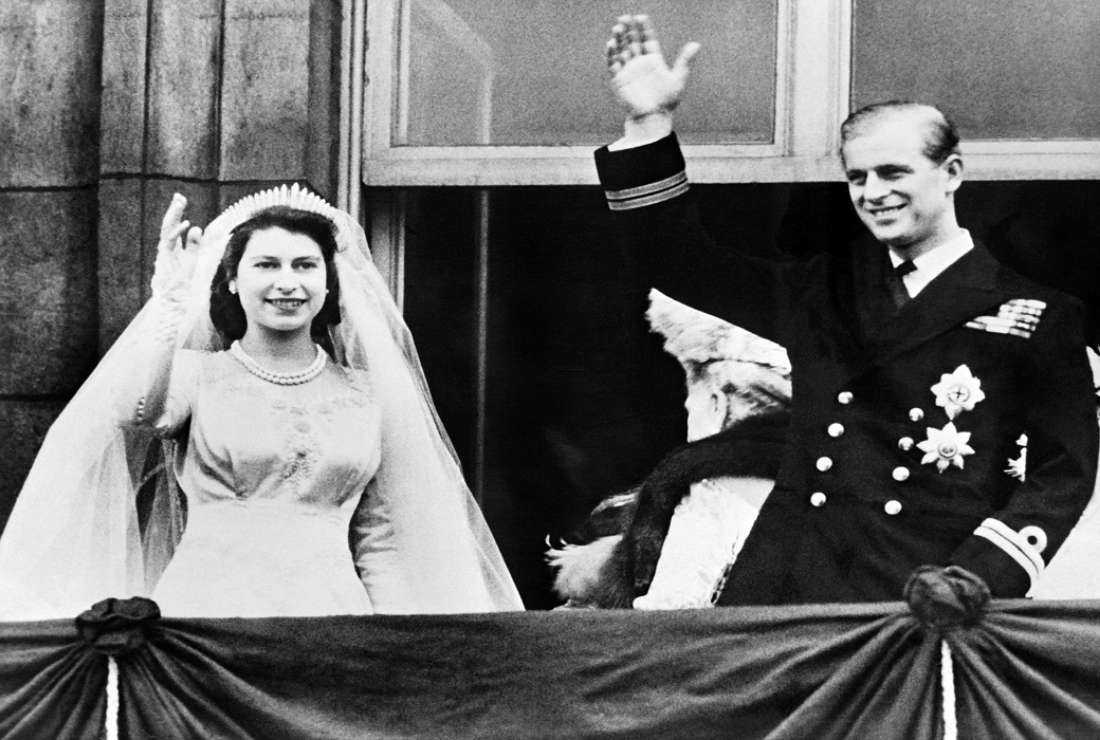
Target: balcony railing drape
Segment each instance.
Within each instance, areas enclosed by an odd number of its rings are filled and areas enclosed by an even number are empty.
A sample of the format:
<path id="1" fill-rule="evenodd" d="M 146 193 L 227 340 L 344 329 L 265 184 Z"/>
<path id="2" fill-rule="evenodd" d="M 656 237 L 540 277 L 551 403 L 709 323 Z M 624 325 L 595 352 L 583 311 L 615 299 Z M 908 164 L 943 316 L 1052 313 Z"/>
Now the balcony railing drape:
<path id="1" fill-rule="evenodd" d="M 806 738 L 856 737 L 939 738 L 956 730 L 964 738 L 1100 737 L 1100 602 L 994 601 L 976 624 L 939 629 L 923 625 L 903 603 L 724 609 L 669 612 L 583 611 L 451 616 L 398 616 L 193 620 L 158 618 L 153 613 L 108 615 L 95 624 L 61 621 L 0 624 L 0 736 L 7 738 L 95 738 L 104 730 L 109 660 L 116 664 L 119 737 L 262 737 L 266 738 L 373 737 L 739 737 Z M 945 653 L 952 656 L 948 672 L 940 662 Z"/>

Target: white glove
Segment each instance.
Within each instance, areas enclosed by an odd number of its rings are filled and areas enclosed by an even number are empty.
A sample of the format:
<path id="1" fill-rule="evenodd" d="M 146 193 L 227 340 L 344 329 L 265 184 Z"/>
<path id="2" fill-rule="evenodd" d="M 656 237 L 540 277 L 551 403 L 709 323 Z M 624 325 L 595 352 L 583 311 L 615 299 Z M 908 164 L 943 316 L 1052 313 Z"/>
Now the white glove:
<path id="1" fill-rule="evenodd" d="M 193 277 L 197 260 L 198 247 L 202 234 L 202 229 L 182 218 L 188 200 L 182 195 L 176 192 L 163 217 L 151 286 L 154 297 L 171 301 L 185 296 Z"/>

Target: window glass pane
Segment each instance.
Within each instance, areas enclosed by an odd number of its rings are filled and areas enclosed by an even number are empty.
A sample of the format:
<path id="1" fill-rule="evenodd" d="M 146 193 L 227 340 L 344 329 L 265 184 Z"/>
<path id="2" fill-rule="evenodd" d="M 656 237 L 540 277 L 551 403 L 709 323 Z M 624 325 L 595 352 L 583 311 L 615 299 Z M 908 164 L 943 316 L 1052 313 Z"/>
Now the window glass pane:
<path id="1" fill-rule="evenodd" d="M 1100 138 L 1100 97 L 1097 93 L 1097 72 L 1100 68 L 1100 5 L 1094 0 L 1003 0 L 999 2 L 965 3 L 954 0 L 858 0 L 854 11 L 852 107 L 894 98 L 908 98 L 937 104 L 956 120 L 964 139 Z"/>
<path id="2" fill-rule="evenodd" d="M 608 0 L 527 0 L 523 3 L 501 3 L 491 0 L 403 0 L 408 19 L 398 72 L 394 141 L 400 145 L 530 145 L 601 144 L 620 136 L 623 116 L 608 91 L 603 49 L 622 4 Z M 776 67 L 776 3 L 757 0 L 698 0 L 689 4 L 655 0 L 645 7 L 655 22 L 670 63 L 683 44 L 694 39 L 704 45 L 693 66 L 689 104 L 677 112 L 677 131 L 683 140 L 702 143 L 767 143 L 773 140 Z"/>

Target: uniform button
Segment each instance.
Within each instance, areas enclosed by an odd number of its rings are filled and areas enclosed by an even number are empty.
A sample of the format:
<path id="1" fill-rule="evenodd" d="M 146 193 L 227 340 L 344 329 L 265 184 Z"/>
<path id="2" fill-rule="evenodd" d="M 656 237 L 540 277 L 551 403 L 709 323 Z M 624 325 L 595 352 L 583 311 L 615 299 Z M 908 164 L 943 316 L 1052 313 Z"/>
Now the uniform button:
<path id="1" fill-rule="evenodd" d="M 1047 544 L 1047 536 L 1045 532 L 1042 528 L 1035 525 L 1030 525 L 1022 528 L 1019 533 L 1027 542 L 1033 548 L 1041 554 L 1046 548 Z"/>
<path id="2" fill-rule="evenodd" d="M 902 466 L 898 466 L 893 469 L 892 474 L 893 479 L 898 482 L 903 482 L 909 478 L 910 474 L 909 468 Z"/>
<path id="3" fill-rule="evenodd" d="M 826 472 L 830 470 L 833 464 L 832 459 L 826 456 L 819 457 L 815 464 L 818 471 L 822 472 Z"/>
<path id="4" fill-rule="evenodd" d="M 821 507 L 826 503 L 827 497 L 825 493 L 820 491 L 816 491 L 811 494 L 810 501 L 811 505 L 815 507 Z"/>
<path id="5" fill-rule="evenodd" d="M 917 422 L 921 421 L 924 417 L 924 413 L 922 409 L 914 407 L 915 408 L 910 409 L 909 414 L 910 421 Z"/>
<path id="6" fill-rule="evenodd" d="M 914 445 L 914 441 L 913 438 L 907 436 L 899 439 L 898 442 L 898 446 L 901 451 L 910 451 Z"/>
<path id="7" fill-rule="evenodd" d="M 827 432 L 830 437 L 836 438 L 841 436 L 844 434 L 845 430 L 844 426 L 839 423 L 835 422 L 830 424 L 827 428 Z"/>
<path id="8" fill-rule="evenodd" d="M 837 396 L 837 400 L 839 404 L 845 405 L 849 404 L 853 400 L 853 396 L 852 392 L 848 391 L 841 391 Z"/>
<path id="9" fill-rule="evenodd" d="M 884 504 L 884 510 L 887 515 L 893 516 L 899 514 L 902 509 L 902 505 L 900 501 L 891 499 Z"/>

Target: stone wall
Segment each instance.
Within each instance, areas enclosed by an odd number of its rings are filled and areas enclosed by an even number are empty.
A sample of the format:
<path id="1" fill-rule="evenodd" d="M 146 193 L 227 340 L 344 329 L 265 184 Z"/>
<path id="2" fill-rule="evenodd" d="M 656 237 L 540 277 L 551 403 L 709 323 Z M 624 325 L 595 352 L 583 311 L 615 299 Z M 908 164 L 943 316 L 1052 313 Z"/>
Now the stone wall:
<path id="1" fill-rule="evenodd" d="M 0 459 L 0 525 L 4 522 L 47 427 L 146 298 L 160 219 L 173 191 L 190 199 L 189 218 L 200 225 L 237 197 L 274 183 L 298 181 L 329 197 L 335 196 L 341 14 L 339 0 L 6 0 L 0 10 L 0 263 L 5 285 L 0 294 Z"/>

